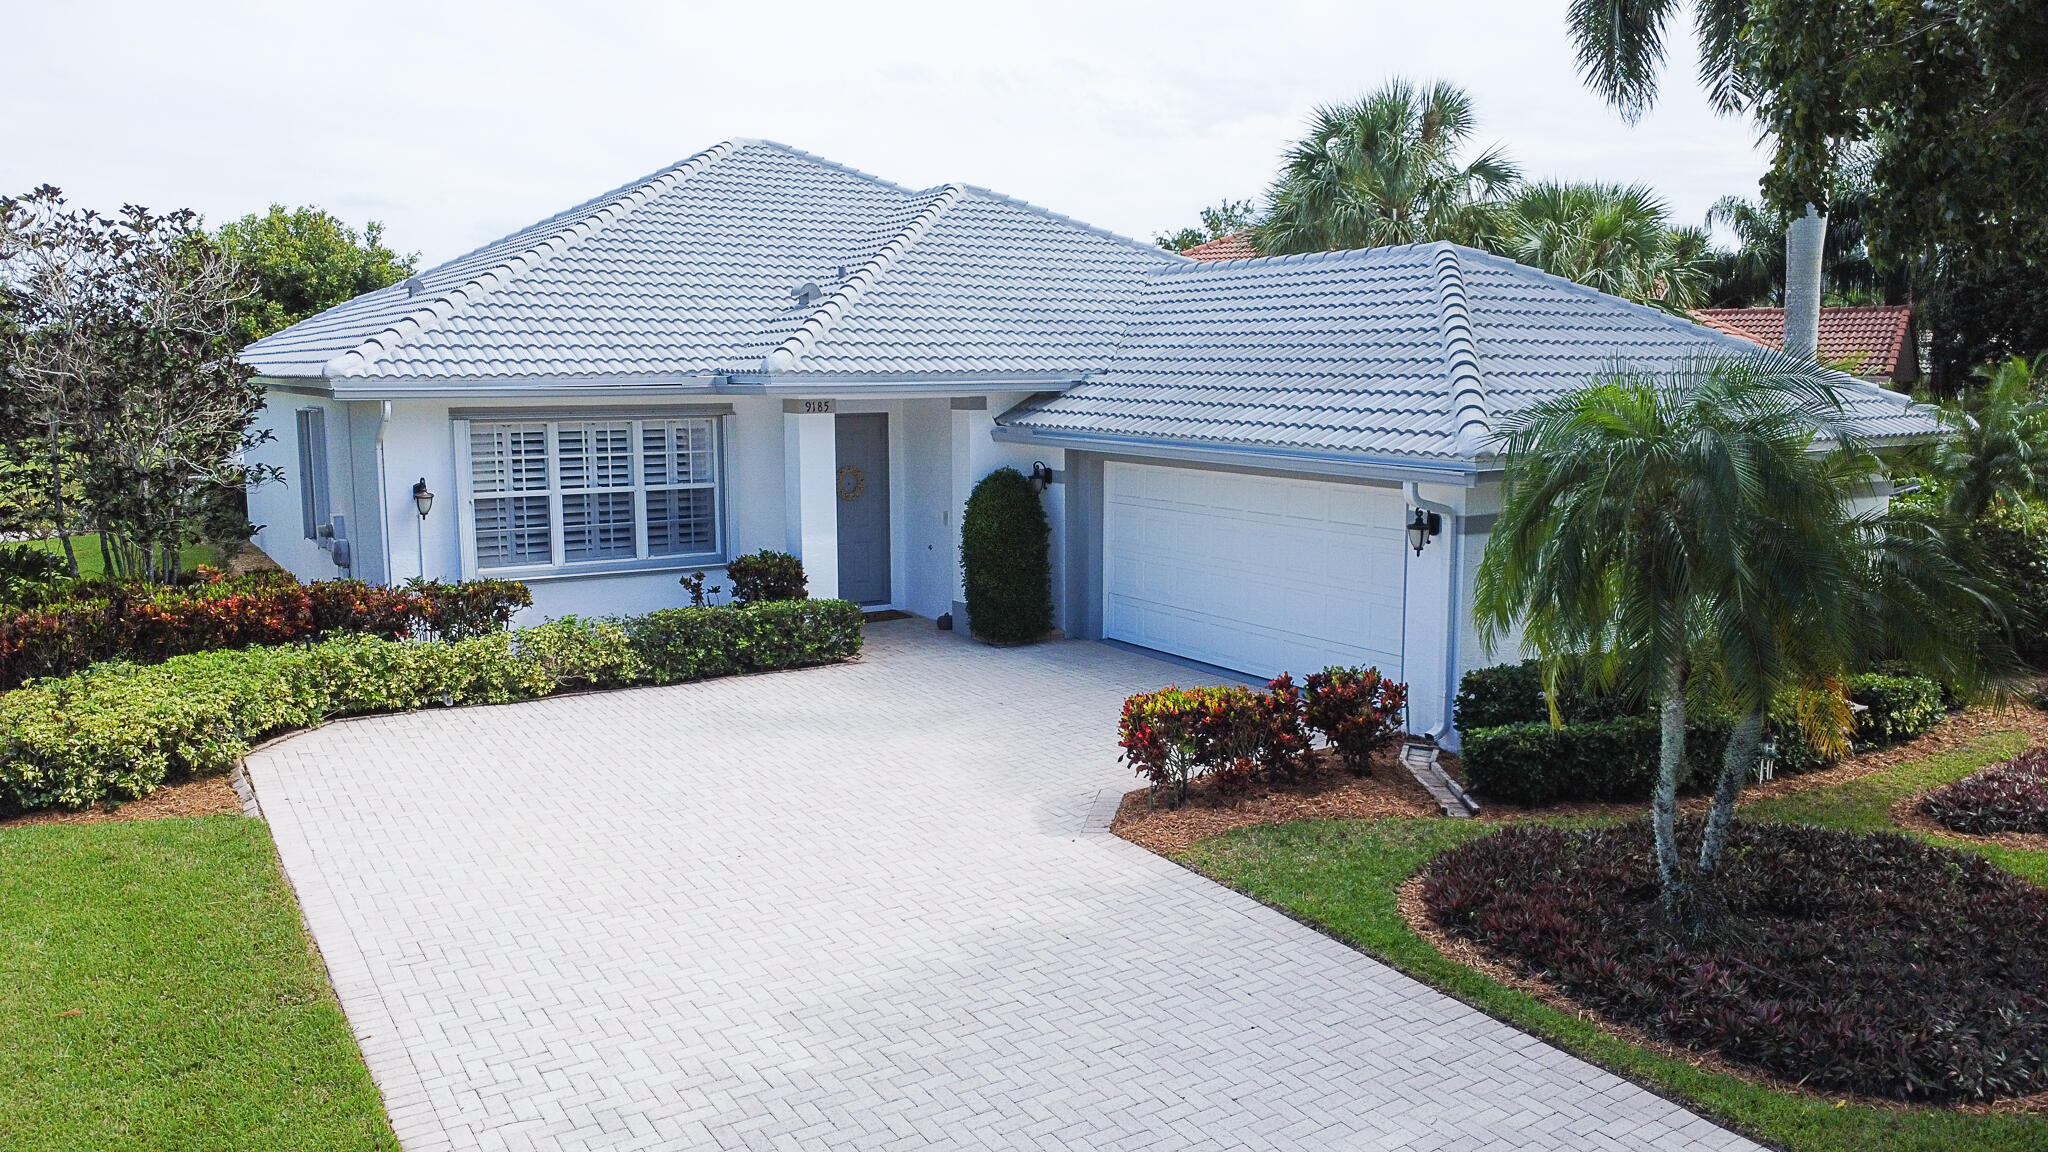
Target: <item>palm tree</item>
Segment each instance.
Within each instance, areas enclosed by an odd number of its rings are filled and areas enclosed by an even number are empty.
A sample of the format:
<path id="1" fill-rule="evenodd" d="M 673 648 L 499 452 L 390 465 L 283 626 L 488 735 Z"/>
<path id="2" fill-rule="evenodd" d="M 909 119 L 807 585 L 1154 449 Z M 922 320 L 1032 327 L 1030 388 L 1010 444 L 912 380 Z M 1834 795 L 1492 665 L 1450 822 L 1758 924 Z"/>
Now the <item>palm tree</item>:
<path id="1" fill-rule="evenodd" d="M 1688 709 L 1714 685 L 1741 717 L 1723 766 L 1715 816 L 1723 834 L 1742 781 L 1754 763 L 1766 707 L 1787 684 L 1835 675 L 1849 660 L 1852 634 L 1818 609 L 1844 614 L 1854 571 L 1849 494 L 1868 471 L 1843 420 L 1832 374 L 1772 352 L 1751 357 L 1702 362 L 1658 378 L 1618 369 L 1576 391 L 1504 420 L 1505 502 L 1477 574 L 1476 609 L 1482 635 L 1491 642 L 1520 622 L 1526 637 L 1554 666 L 1568 659 L 1602 669 L 1615 686 L 1657 702 L 1661 731 L 1659 768 L 1652 806 L 1655 855 L 1665 912 L 1675 924 L 1691 920 L 1695 883 L 1717 865 L 1723 836 L 1704 846 L 1700 865 L 1689 869 L 1680 858 L 1675 824 Z M 1814 451 L 1823 436 L 1841 446 L 1837 456 Z"/>
<path id="2" fill-rule="evenodd" d="M 1440 81 L 1425 88 L 1397 78 L 1354 104 L 1318 108 L 1307 136 L 1292 146 L 1267 197 L 1267 212 L 1254 233 L 1258 248 L 1269 255 L 1445 240 L 1473 243 L 1485 235 L 1499 196 L 1518 180 L 1518 171 L 1499 149 L 1488 149 L 1469 160 L 1461 159 L 1477 126 L 1470 96 L 1455 86 Z"/>
<path id="3" fill-rule="evenodd" d="M 1488 243 L 1493 250 L 1515 260 L 1629 300 L 1678 311 L 1702 304 L 1711 266 L 1706 234 L 1696 229 L 1672 229 L 1666 204 L 1646 186 L 1545 181 L 1520 187 L 1497 215 L 1497 230 Z"/>
<path id="4" fill-rule="evenodd" d="M 1952 434 L 1935 445 L 1927 457 L 1927 467 L 1946 494 L 1948 514 L 1961 524 L 1970 524 L 1982 518 L 1995 500 L 2020 501 L 2048 496 L 2048 402 L 2034 390 L 2034 365 L 2016 355 L 1998 365 L 1977 370 L 1980 387 L 1967 389 L 1937 412 Z"/>
<path id="5" fill-rule="evenodd" d="M 1581 71 L 1588 83 L 1633 124 L 1654 104 L 1665 50 L 1666 22 L 1679 6 L 1675 0 L 1572 0 L 1566 20 L 1578 48 Z M 1756 94 L 1746 83 L 1739 62 L 1743 33 L 1751 17 L 1752 0 L 1695 0 L 1694 23 L 1700 58 L 1700 78 L 1717 109 L 1727 115 L 1755 107 Z M 1805 360 L 1815 356 L 1826 215 L 1809 203 L 1804 214 L 1790 219 L 1785 230 L 1784 302 L 1786 309 L 1785 352 Z"/>

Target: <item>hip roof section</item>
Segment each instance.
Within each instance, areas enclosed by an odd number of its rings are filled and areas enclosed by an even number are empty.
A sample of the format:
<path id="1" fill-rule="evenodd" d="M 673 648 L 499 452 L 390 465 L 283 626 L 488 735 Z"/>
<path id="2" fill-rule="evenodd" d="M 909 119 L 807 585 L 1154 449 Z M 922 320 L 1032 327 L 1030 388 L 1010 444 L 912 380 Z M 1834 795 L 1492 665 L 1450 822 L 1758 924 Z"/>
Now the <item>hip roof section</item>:
<path id="1" fill-rule="evenodd" d="M 1498 418 L 1569 391 L 1614 366 L 1666 372 L 1706 356 L 1756 353 L 1753 343 L 1485 253 L 1443 242 L 1376 249 L 1193 264 L 1153 272 L 1116 354 L 1100 372 L 1059 396 L 1032 402 L 1005 415 L 1003 425 L 1044 438 L 1119 439 L 1471 463 L 1487 457 Z M 1928 435 L 1937 427 L 1908 397 L 1844 375 L 1841 382 L 1852 416 L 1864 434 L 1881 439 Z"/>
<path id="2" fill-rule="evenodd" d="M 766 376 L 1005 373 L 1080 378 L 1106 361 L 1146 272 L 1182 258 L 987 191 L 957 184 L 918 192 L 768 141 L 737 140 L 724 143 L 391 287 L 367 294 L 249 345 L 242 358 L 266 377 L 426 381 L 679 377 L 708 374 Z"/>

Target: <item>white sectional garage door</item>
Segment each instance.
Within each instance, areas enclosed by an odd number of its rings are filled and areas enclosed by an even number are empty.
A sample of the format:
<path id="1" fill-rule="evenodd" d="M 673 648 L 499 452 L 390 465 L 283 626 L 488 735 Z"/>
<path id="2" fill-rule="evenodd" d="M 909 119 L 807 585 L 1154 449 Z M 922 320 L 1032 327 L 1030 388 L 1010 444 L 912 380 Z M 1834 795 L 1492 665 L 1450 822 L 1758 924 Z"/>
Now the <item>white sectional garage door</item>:
<path id="1" fill-rule="evenodd" d="M 1105 465 L 1104 528 L 1105 635 L 1265 678 L 1290 670 L 1298 679 L 1329 664 L 1372 665 L 1400 677 L 1404 574 L 1403 499 L 1391 489 L 1111 462 Z"/>

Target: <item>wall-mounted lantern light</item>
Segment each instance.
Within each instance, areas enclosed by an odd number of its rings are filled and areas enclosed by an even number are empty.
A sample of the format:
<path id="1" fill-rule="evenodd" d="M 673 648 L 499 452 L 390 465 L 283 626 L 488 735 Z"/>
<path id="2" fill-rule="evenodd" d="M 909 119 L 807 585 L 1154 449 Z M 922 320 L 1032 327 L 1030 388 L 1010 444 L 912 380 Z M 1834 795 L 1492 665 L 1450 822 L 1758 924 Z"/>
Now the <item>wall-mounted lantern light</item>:
<path id="1" fill-rule="evenodd" d="M 1442 527 L 1442 520 L 1440 514 L 1416 508 L 1414 518 L 1407 527 L 1407 535 L 1409 544 L 1417 555 L 1421 554 L 1429 540 L 1440 534 Z"/>
<path id="2" fill-rule="evenodd" d="M 423 520 L 428 516 L 435 498 L 433 493 L 428 489 L 426 482 L 423 477 L 412 487 L 412 495 L 419 517 Z"/>
<path id="3" fill-rule="evenodd" d="M 1028 478 L 1036 491 L 1043 493 L 1051 486 L 1055 478 L 1053 470 L 1043 461 L 1034 461 Z"/>

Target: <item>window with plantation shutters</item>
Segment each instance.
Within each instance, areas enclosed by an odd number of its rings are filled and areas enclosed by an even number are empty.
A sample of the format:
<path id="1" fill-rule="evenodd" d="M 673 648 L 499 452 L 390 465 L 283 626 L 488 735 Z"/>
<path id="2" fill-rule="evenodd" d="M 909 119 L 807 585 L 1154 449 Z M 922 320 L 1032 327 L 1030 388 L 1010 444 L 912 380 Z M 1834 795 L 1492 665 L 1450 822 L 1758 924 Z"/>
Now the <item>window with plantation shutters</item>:
<path id="1" fill-rule="evenodd" d="M 470 484 L 476 569 L 615 567 L 639 560 L 713 559 L 720 549 L 717 421 L 707 416 L 665 419 L 577 419 L 496 422 L 474 421 L 469 425 Z"/>

